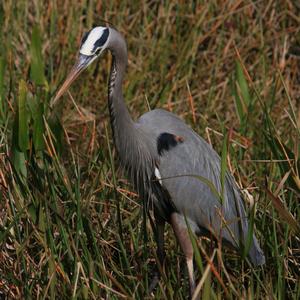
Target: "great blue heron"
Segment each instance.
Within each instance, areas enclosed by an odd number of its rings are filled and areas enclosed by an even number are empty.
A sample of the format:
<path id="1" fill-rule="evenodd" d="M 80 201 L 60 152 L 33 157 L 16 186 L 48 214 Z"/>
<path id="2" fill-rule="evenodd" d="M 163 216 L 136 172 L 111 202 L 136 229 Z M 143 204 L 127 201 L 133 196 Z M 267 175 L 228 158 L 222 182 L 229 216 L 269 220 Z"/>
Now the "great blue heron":
<path id="1" fill-rule="evenodd" d="M 207 235 L 212 236 L 219 240 L 225 240 L 238 249 L 245 246 L 249 230 L 248 222 L 241 194 L 231 174 L 226 173 L 223 188 L 221 182 L 221 167 L 220 158 L 211 146 L 178 117 L 170 112 L 160 109 L 155 109 L 144 114 L 134 123 L 123 99 L 122 84 L 127 64 L 127 48 L 123 36 L 116 30 L 110 27 L 95 27 L 87 33 L 83 37 L 77 61 L 64 83 L 57 93 L 52 105 L 57 101 L 79 74 L 91 64 L 107 48 L 112 54 L 112 62 L 108 93 L 108 104 L 114 141 L 121 163 L 148 209 L 153 207 L 156 227 L 157 255 L 162 265 L 164 260 L 164 230 L 165 222 L 170 223 L 185 256 L 188 270 L 190 289 L 192 295 L 195 285 L 193 266 L 193 248 L 190 238 L 189 229 L 197 235 Z M 265 263 L 265 257 L 254 234 L 249 251 L 249 258 L 254 265 L 261 265 Z M 214 191 L 223 192 L 222 202 Z M 213 184 L 214 190 L 209 183 Z"/>

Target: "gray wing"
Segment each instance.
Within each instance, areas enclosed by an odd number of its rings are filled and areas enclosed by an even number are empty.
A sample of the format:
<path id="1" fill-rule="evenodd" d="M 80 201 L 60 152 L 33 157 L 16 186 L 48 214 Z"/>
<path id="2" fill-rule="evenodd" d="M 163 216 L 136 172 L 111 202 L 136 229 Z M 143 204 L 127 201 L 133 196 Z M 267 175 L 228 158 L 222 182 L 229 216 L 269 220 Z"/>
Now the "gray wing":
<path id="1" fill-rule="evenodd" d="M 162 179 L 161 184 L 168 192 L 175 208 L 180 214 L 185 215 L 194 230 L 199 233 L 206 229 L 218 238 L 222 237 L 237 248 L 240 242 L 244 243 L 248 230 L 248 224 L 243 201 L 238 188 L 231 174 L 226 173 L 223 200 L 222 205 L 220 200 L 212 190 L 209 184 L 201 179 L 202 177 L 209 181 L 220 194 L 221 192 L 221 183 L 220 179 L 221 169 L 220 157 L 212 148 L 209 144 L 198 135 L 188 126 L 183 121 L 173 114 L 163 110 L 154 110 L 144 115 L 139 119 L 138 124 L 152 136 L 154 147 L 160 134 L 166 132 L 182 138 L 183 142 L 178 144 L 167 151 L 163 151 L 160 156 L 158 168 Z M 195 175 L 199 177 L 197 178 L 188 175 Z M 168 177 L 180 176 L 175 178 Z"/>

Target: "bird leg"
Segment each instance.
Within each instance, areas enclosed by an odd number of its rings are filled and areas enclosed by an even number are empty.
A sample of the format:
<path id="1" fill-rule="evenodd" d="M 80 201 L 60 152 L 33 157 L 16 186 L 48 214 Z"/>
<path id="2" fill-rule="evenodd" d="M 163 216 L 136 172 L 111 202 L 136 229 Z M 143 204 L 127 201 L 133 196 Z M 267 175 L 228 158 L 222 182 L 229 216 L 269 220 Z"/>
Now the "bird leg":
<path id="1" fill-rule="evenodd" d="M 172 213 L 170 218 L 170 222 L 173 229 L 176 237 L 186 258 L 186 262 L 188 271 L 189 280 L 190 294 L 191 299 L 193 295 L 193 294 L 195 290 L 195 282 L 194 275 L 193 258 L 194 252 L 191 240 L 190 241 L 190 236 L 185 221 L 182 217 L 182 216 L 177 213 Z"/>
<path id="2" fill-rule="evenodd" d="M 159 281 L 161 272 L 164 268 L 165 253 L 164 248 L 164 239 L 165 221 L 161 218 L 158 215 L 154 210 L 155 224 L 156 225 L 154 229 L 156 242 L 157 244 L 157 251 L 156 251 L 158 259 L 159 266 L 155 272 L 154 277 L 150 285 L 149 290 L 150 292 L 155 288 Z"/>

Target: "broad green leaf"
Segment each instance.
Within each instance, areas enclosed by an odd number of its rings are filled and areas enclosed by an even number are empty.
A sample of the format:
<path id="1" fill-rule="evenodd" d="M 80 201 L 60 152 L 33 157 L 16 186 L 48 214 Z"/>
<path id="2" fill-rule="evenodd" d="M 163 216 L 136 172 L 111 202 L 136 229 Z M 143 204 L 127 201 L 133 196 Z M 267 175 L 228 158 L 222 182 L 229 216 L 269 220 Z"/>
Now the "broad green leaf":
<path id="1" fill-rule="evenodd" d="M 28 207 L 28 212 L 31 218 L 33 223 L 36 224 L 37 218 L 37 210 L 33 203 L 31 203 Z"/>
<path id="2" fill-rule="evenodd" d="M 234 102 L 238 118 L 239 118 L 240 123 L 242 123 L 244 119 L 244 112 L 241 100 L 238 94 L 235 80 L 233 78 L 232 83 L 232 90 L 234 98 Z"/>
<path id="3" fill-rule="evenodd" d="M 36 25 L 33 29 L 32 33 L 31 46 L 31 60 L 30 77 L 33 82 L 37 85 L 47 85 L 47 84 L 44 72 L 44 64 L 42 54 L 42 43 L 41 39 L 40 32 L 37 26 Z"/>
<path id="4" fill-rule="evenodd" d="M 37 97 L 33 96 L 28 101 L 28 103 L 33 121 L 32 131 L 33 129 L 33 141 L 34 147 L 36 151 L 43 150 L 45 145 L 44 144 L 44 132 L 45 130 L 43 118 L 43 104 L 38 101 Z"/>
<path id="5" fill-rule="evenodd" d="M 249 105 L 251 101 L 251 99 L 249 91 L 247 82 L 241 65 L 237 60 L 236 65 L 236 77 L 238 85 L 239 86 L 244 103 L 245 107 L 247 108 Z"/>
<path id="6" fill-rule="evenodd" d="M 27 176 L 27 172 L 25 156 L 23 152 L 18 151 L 18 149 L 14 148 L 12 151 L 12 162 L 17 172 L 21 175 L 26 178 Z"/>
<path id="7" fill-rule="evenodd" d="M 247 81 L 246 81 L 242 67 L 239 61 L 236 62 L 236 67 L 234 85 L 232 88 L 235 102 L 235 105 L 240 122 L 241 123 L 243 123 L 247 114 L 248 109 L 251 102 L 251 98 L 248 87 Z"/>
<path id="8" fill-rule="evenodd" d="M 255 209 L 255 205 L 251 210 L 250 214 L 248 230 L 247 236 L 243 251 L 243 256 L 244 258 L 247 257 L 251 246 L 253 242 L 253 233 L 254 229 Z"/>
<path id="9" fill-rule="evenodd" d="M 211 272 L 208 272 L 208 274 L 205 281 L 204 285 L 202 298 L 203 300 L 207 300 L 211 299 L 212 288 L 211 277 Z"/>
<path id="10" fill-rule="evenodd" d="M 60 118 L 57 114 L 53 114 L 48 118 L 47 122 L 49 126 L 54 137 L 53 142 L 57 153 L 61 153 L 63 149 L 63 145 L 64 131 L 63 127 L 61 123 Z"/>
<path id="11" fill-rule="evenodd" d="M 12 163 L 15 169 L 18 173 L 26 178 L 27 176 L 26 162 L 24 153 L 20 151 L 18 138 L 19 136 L 19 121 L 18 112 L 15 116 L 12 133 L 12 144 L 11 148 L 12 158 Z"/>
<path id="12" fill-rule="evenodd" d="M 28 149 L 29 149 L 29 131 L 28 118 L 28 114 L 26 106 L 27 94 L 27 89 L 26 84 L 24 80 L 21 80 L 19 86 L 18 108 L 17 110 L 18 112 L 18 145 L 20 150 L 24 152 Z"/>
<path id="13" fill-rule="evenodd" d="M 81 288 L 81 294 L 83 299 L 89 299 L 89 288 L 85 285 L 84 284 Z"/>
<path id="14" fill-rule="evenodd" d="M 39 105 L 38 110 L 38 112 L 34 119 L 33 134 L 33 140 L 34 146 L 36 151 L 43 150 L 44 148 L 44 135 L 43 137 L 44 132 L 45 128 L 44 130 L 43 114 L 41 105 Z"/>

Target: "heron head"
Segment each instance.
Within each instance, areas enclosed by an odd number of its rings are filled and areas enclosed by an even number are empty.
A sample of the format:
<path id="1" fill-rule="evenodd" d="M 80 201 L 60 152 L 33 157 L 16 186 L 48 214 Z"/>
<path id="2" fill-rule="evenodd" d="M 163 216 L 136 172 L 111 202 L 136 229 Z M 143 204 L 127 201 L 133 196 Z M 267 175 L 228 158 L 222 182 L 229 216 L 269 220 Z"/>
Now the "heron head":
<path id="1" fill-rule="evenodd" d="M 69 87 L 72 83 L 79 75 L 82 71 L 88 67 L 96 58 L 100 56 L 102 52 L 106 49 L 109 43 L 110 29 L 107 27 L 96 27 L 91 30 L 83 35 L 79 52 L 79 55 L 75 64 L 64 82 L 61 87 L 56 94 L 54 99 L 51 104 L 52 107 L 55 103 L 63 94 Z"/>
<path id="2" fill-rule="evenodd" d="M 108 41 L 109 33 L 109 28 L 107 27 L 96 27 L 84 34 L 81 43 L 81 45 L 79 53 L 86 56 L 90 57 L 99 56 L 103 51 L 106 47 L 105 47 Z"/>

